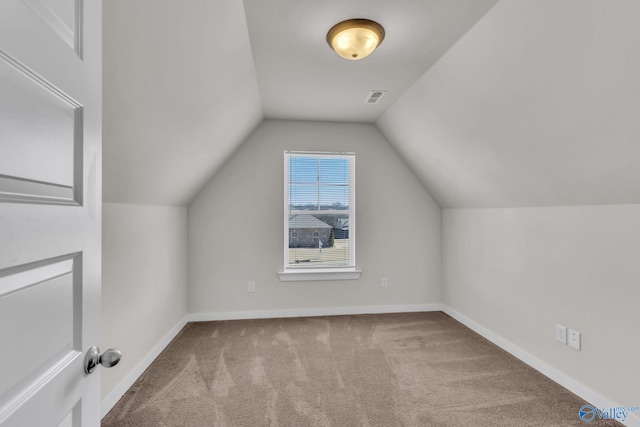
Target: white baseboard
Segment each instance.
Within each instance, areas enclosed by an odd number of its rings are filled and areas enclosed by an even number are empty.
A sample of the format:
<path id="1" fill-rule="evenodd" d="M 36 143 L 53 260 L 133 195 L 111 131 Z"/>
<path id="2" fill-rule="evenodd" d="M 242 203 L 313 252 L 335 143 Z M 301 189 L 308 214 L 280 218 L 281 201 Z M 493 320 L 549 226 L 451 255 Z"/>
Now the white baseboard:
<path id="1" fill-rule="evenodd" d="M 604 397 L 537 358 L 481 325 L 443 304 L 416 304 L 409 305 L 336 307 L 278 310 L 226 312 L 210 313 L 195 313 L 186 315 L 149 353 L 103 401 L 101 406 L 102 418 L 106 415 L 146 369 L 188 322 L 253 319 L 304 317 L 342 315 L 371 314 L 442 311 L 517 358 L 598 408 L 605 408 L 621 406 Z M 622 423 L 629 427 L 640 427 L 640 413 L 630 413 L 626 420 Z M 577 414 L 578 408 L 576 408 L 576 419 L 579 419 Z"/>
<path id="2" fill-rule="evenodd" d="M 104 417 L 116 404 L 120 399 L 142 374 L 183 328 L 188 321 L 187 316 L 185 316 L 172 329 L 135 367 L 125 378 L 101 403 L 101 417 Z"/>
<path id="3" fill-rule="evenodd" d="M 531 355 L 527 352 L 481 325 L 445 305 L 442 305 L 442 311 L 517 358 L 549 378 L 580 397 L 590 404 L 600 408 L 608 408 L 622 406 L 613 402 L 587 387 L 553 367 Z M 626 426 L 631 427 L 640 427 L 640 418 L 638 413 L 629 413 L 627 419 L 622 423 Z M 578 413 L 579 408 L 576 408 L 576 420 L 579 420 Z"/>
<path id="4" fill-rule="evenodd" d="M 364 314 L 392 313 L 401 312 L 417 312 L 442 311 L 443 306 L 439 304 L 417 304 L 415 305 L 369 306 L 301 309 L 261 311 L 249 311 L 189 314 L 179 321 L 176 325 L 147 355 L 101 403 L 101 417 L 104 417 L 172 340 L 188 322 L 226 320 L 303 317 L 335 315 Z"/>
<path id="5" fill-rule="evenodd" d="M 196 322 L 201 321 L 235 320 L 248 319 L 282 318 L 303 317 L 342 315 L 371 314 L 417 312 L 443 311 L 444 307 L 440 304 L 416 304 L 414 305 L 395 305 L 373 306 L 335 307 L 296 309 L 256 311 L 221 312 L 215 313 L 195 313 L 187 315 L 188 321 Z"/>

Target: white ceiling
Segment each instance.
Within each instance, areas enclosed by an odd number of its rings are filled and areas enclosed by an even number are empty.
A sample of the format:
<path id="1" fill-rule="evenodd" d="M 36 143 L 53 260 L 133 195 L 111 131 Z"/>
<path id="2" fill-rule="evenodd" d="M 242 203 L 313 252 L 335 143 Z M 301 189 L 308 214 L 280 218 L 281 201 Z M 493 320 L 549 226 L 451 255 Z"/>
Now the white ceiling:
<path id="1" fill-rule="evenodd" d="M 640 56 L 640 3 L 636 0 L 516 0 L 504 1 L 486 0 L 325 0 L 249 0 L 228 2 L 204 0 L 110 0 L 104 2 L 104 200 L 110 202 L 186 205 L 264 118 L 374 122 L 442 207 L 489 207 L 640 203 Z M 325 43 L 326 32 L 337 21 L 355 17 L 377 19 L 388 31 L 384 42 L 372 56 L 357 62 L 340 59 Z M 377 106 L 363 104 L 365 96 L 373 89 L 390 91 Z"/>
<path id="2" fill-rule="evenodd" d="M 271 0 L 221 1 L 199 0 L 110 0 L 104 2 L 104 139 L 104 200 L 110 202 L 181 205 L 188 205 L 203 186 L 265 116 L 275 118 L 372 122 L 387 108 L 498 0 L 397 0 L 329 0 L 320 2 L 307 0 Z M 326 45 L 325 36 L 330 27 L 342 19 L 364 17 L 376 19 L 386 27 L 387 37 L 372 57 L 356 62 L 342 60 Z M 372 89 L 389 91 L 378 105 L 365 105 L 364 99 Z"/>
<path id="3" fill-rule="evenodd" d="M 266 118 L 332 121 L 372 122 L 431 66 L 495 4 L 498 0 L 322 0 L 280 0 L 274 1 L 244 0 L 247 21 L 255 65 Z M 378 22 L 385 28 L 386 36 L 379 48 L 369 57 L 358 61 L 344 60 L 332 51 L 326 40 L 327 31 L 337 23 L 350 18 L 367 18 Z M 387 90 L 386 94 L 377 105 L 366 105 L 364 101 L 371 90 Z"/>
<path id="4" fill-rule="evenodd" d="M 103 197 L 106 202 L 170 205 L 188 205 L 215 172 L 262 120 L 263 116 L 242 2 L 201 0 L 109 0 L 103 2 Z"/>
<path id="5" fill-rule="evenodd" d="M 410 166 L 442 207 L 460 208 L 613 204 L 640 203 L 640 9 L 638 0 L 589 1 L 579 0 L 518 0 L 500 2 L 423 76 L 377 122 L 378 127 Z"/>

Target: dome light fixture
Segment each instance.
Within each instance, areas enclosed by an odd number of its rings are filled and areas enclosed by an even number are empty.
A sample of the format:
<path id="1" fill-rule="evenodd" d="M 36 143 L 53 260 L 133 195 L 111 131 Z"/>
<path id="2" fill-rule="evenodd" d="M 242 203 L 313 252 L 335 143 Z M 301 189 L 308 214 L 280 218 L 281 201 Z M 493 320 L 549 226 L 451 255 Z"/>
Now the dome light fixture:
<path id="1" fill-rule="evenodd" d="M 370 55 L 384 39 L 385 35 L 384 28 L 376 22 L 366 19 L 350 19 L 341 22 L 333 26 L 329 31 L 327 35 L 327 42 L 336 53 L 343 58 L 349 60 L 360 60 Z"/>

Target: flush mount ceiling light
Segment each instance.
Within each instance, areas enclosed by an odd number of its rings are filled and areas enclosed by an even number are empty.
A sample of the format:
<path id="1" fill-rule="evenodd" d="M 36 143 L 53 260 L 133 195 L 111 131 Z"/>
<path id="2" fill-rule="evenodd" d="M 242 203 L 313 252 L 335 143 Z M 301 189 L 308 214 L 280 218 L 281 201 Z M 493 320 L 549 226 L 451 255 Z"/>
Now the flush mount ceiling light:
<path id="1" fill-rule="evenodd" d="M 385 35 L 384 28 L 376 22 L 365 19 L 350 19 L 339 23 L 333 26 L 329 31 L 327 35 L 327 41 L 334 51 L 340 56 L 345 59 L 352 60 L 360 60 L 370 55 L 383 40 Z"/>

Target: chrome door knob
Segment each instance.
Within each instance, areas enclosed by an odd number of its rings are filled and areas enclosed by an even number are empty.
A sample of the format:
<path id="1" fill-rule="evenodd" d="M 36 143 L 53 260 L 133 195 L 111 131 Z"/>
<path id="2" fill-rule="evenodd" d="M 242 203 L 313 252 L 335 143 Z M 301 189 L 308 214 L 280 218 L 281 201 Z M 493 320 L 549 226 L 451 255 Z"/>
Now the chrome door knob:
<path id="1" fill-rule="evenodd" d="M 118 364 L 121 359 L 122 355 L 121 351 L 119 349 L 113 348 L 107 350 L 101 354 L 99 347 L 93 345 L 87 352 L 85 357 L 84 370 L 85 374 L 90 374 L 94 372 L 98 364 L 101 364 L 103 367 L 108 368 L 112 367 Z"/>

